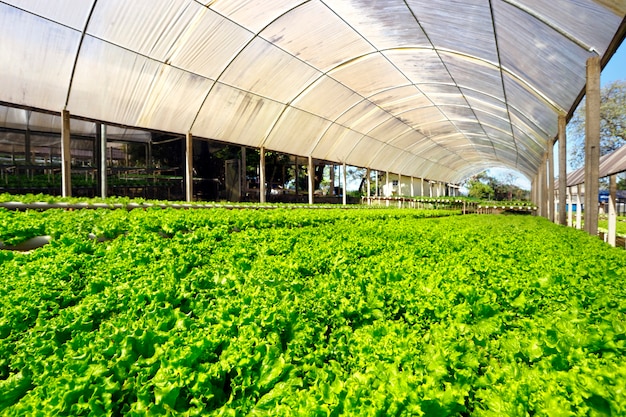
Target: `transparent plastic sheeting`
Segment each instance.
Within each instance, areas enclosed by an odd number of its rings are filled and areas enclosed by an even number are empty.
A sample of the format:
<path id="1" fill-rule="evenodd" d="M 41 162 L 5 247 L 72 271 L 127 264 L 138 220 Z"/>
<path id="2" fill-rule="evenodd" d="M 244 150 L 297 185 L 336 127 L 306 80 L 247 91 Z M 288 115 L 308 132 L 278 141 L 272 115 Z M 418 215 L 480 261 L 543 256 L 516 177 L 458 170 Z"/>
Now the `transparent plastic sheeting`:
<path id="1" fill-rule="evenodd" d="M 626 4 L 607 0 L 289 0 L 90 0 L 1 0 L 0 5 L 0 86 L 0 102 L 58 113 L 65 109 L 78 118 L 150 130 L 158 130 L 256 147 L 452 183 L 490 166 L 510 167 L 532 178 L 543 158 L 548 144 L 556 135 L 558 114 L 569 111 L 585 84 L 585 61 L 596 53 L 604 55 L 623 22 Z M 4 117 L 3 125 L 30 124 L 23 118 Z M 86 130 L 75 121 L 73 129 Z"/>

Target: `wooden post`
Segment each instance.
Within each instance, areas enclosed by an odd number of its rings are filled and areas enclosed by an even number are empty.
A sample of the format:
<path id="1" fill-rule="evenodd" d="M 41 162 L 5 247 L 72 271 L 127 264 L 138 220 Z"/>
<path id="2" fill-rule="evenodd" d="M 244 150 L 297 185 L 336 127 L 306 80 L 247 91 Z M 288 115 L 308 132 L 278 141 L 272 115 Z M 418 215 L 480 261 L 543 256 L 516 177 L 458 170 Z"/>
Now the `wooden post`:
<path id="1" fill-rule="evenodd" d="M 608 243 L 612 246 L 616 246 L 616 228 L 617 220 L 616 193 L 617 189 L 616 182 L 616 174 L 609 176 L 609 187 L 608 228 Z"/>
<path id="2" fill-rule="evenodd" d="M 71 176 L 71 163 L 70 140 L 70 114 L 68 110 L 63 110 L 61 115 L 62 117 L 61 142 L 61 164 L 62 186 L 62 197 L 69 197 L 72 195 Z"/>
<path id="3" fill-rule="evenodd" d="M 266 166 L 265 161 L 265 148 L 261 146 L 260 151 L 259 177 L 259 199 L 260 203 L 266 203 L 266 197 L 265 170 Z"/>
<path id="4" fill-rule="evenodd" d="M 308 201 L 309 205 L 313 205 L 314 203 L 314 189 L 315 185 L 314 176 L 315 174 L 313 160 L 312 156 L 309 155 L 308 160 Z"/>
<path id="5" fill-rule="evenodd" d="M 599 56 L 589 57 L 587 63 L 586 104 L 585 131 L 585 199 L 587 204 L 585 206 L 585 230 L 592 235 L 597 235 L 598 221 L 599 168 L 600 134 L 600 75 L 601 69 Z"/>

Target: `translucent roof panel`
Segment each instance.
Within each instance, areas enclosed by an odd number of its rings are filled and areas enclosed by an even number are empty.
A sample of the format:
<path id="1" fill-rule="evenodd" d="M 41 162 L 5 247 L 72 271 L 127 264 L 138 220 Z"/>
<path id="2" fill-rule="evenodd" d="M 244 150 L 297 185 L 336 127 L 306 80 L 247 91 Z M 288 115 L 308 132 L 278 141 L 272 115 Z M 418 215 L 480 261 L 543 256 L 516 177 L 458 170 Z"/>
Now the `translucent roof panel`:
<path id="1" fill-rule="evenodd" d="M 253 33 L 199 4 L 182 0 L 153 2 L 149 4 L 143 2 L 118 0 L 97 3 L 88 31 L 94 36 L 162 62 L 214 79 L 218 77 L 226 65 L 253 37 Z M 146 7 L 153 10 L 146 14 Z"/>
<path id="2" fill-rule="evenodd" d="M 289 107 L 281 115 L 264 144 L 268 149 L 279 150 L 296 155 L 310 155 L 314 144 L 318 141 L 323 132 L 327 129 L 331 122 L 327 120 L 295 108 Z"/>
<path id="3" fill-rule="evenodd" d="M 316 144 L 311 154 L 315 158 L 332 161 L 346 161 L 350 153 L 360 142 L 364 135 L 360 133 L 356 132 L 337 124 L 332 124 Z"/>
<path id="4" fill-rule="evenodd" d="M 76 66 L 72 89 L 67 106 L 71 113 L 87 112 L 92 118 L 100 120 L 117 120 L 120 124 L 170 131 L 184 132 L 195 118 L 198 110 L 212 85 L 213 81 L 142 56 L 101 40 L 89 36 L 84 39 L 81 51 L 81 57 Z M 109 66 L 95 66 L 90 64 L 101 61 L 117 63 L 113 72 Z"/>
<path id="5" fill-rule="evenodd" d="M 2 56 L 0 81 L 1 91 L 0 101 L 23 105 L 33 105 L 45 109 L 60 109 L 64 107 L 71 78 L 72 68 L 80 40 L 80 32 L 31 14 L 26 13 L 0 2 L 0 56 Z"/>
<path id="6" fill-rule="evenodd" d="M 556 134 L 558 115 L 571 113 L 584 92 L 586 60 L 598 53 L 605 64 L 624 38 L 626 7 L 623 1 L 607 0 L 138 0 L 79 1 L 3 0 L 0 4 L 0 86 L 0 104 L 57 115 L 66 109 L 76 118 L 138 129 L 157 130 L 249 146 L 265 146 L 269 149 L 337 162 L 454 182 L 491 165 L 511 167 L 530 177 L 535 174 Z M 6 112 L 12 126 L 31 123 Z"/>
<path id="7" fill-rule="evenodd" d="M 265 28 L 260 34 L 263 38 L 323 71 L 327 71 L 357 56 L 365 55 L 375 51 L 372 45 L 345 23 L 330 9 L 320 2 L 308 2 L 284 15 Z"/>
<path id="8" fill-rule="evenodd" d="M 390 0 L 382 2 L 378 0 L 327 0 L 326 3 L 352 27 L 379 50 L 402 47 L 431 47 L 430 42 L 416 21 L 414 16 L 403 0 Z"/>
<path id="9" fill-rule="evenodd" d="M 233 86 L 265 97 L 285 103 L 291 100 L 322 74 L 319 71 L 269 42 L 256 37 L 228 66 L 219 80 Z"/>
<path id="10" fill-rule="evenodd" d="M 227 138 L 234 143 L 251 146 L 260 147 L 276 122 L 284 108 L 283 104 L 222 84 L 217 82 L 202 107 L 194 124 L 194 134 L 200 136 L 208 138 Z"/>
<path id="11" fill-rule="evenodd" d="M 420 23 L 434 46 L 439 49 L 450 50 L 477 57 L 493 62 L 497 62 L 497 51 L 491 16 L 490 3 L 483 0 L 410 0 L 406 2 L 418 18 Z"/>

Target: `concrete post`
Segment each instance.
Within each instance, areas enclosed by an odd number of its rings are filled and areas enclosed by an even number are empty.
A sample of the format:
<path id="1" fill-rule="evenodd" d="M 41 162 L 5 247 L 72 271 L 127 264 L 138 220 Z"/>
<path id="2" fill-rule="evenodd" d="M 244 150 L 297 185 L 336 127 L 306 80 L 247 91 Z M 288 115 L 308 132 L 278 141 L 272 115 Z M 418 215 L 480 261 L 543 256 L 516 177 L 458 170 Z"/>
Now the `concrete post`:
<path id="1" fill-rule="evenodd" d="M 61 157 L 62 193 L 62 197 L 70 197 L 72 194 L 71 179 L 71 163 L 70 140 L 70 114 L 68 110 L 63 110 L 61 115 L 62 117 L 61 142 Z"/>
<path id="2" fill-rule="evenodd" d="M 309 155 L 308 160 L 308 201 L 309 205 L 313 205 L 314 203 L 314 191 L 315 185 L 314 176 L 315 174 L 313 160 L 312 156 Z"/>
<path id="3" fill-rule="evenodd" d="M 562 225 L 567 225 L 566 212 L 566 199 L 567 177 L 567 164 L 566 160 L 567 156 L 566 133 L 566 119 L 565 115 L 559 115 L 558 120 L 559 165 L 559 192 L 558 190 L 559 198 L 559 223 Z M 562 198 L 564 201 L 560 202 Z M 571 214 L 571 207 L 570 212 Z"/>
<path id="4" fill-rule="evenodd" d="M 587 59 L 586 109 L 585 126 L 585 133 L 586 137 L 585 142 L 585 199 L 587 203 L 585 207 L 585 230 L 592 235 L 597 235 L 598 221 L 599 166 L 600 136 L 600 78 L 601 68 L 599 55 Z"/>
<path id="5" fill-rule="evenodd" d="M 185 173 L 184 177 L 185 185 L 185 198 L 187 202 L 191 202 L 193 198 L 193 137 L 191 132 L 187 132 L 185 139 Z"/>
<path id="6" fill-rule="evenodd" d="M 259 178 L 259 199 L 260 203 L 266 203 L 266 175 L 265 170 L 266 166 L 265 159 L 265 148 L 261 146 L 260 151 L 260 155 Z"/>
<path id="7" fill-rule="evenodd" d="M 608 228 L 608 243 L 612 246 L 616 246 L 616 231 L 617 217 L 616 194 L 617 189 L 616 182 L 616 174 L 609 176 L 609 187 Z"/>

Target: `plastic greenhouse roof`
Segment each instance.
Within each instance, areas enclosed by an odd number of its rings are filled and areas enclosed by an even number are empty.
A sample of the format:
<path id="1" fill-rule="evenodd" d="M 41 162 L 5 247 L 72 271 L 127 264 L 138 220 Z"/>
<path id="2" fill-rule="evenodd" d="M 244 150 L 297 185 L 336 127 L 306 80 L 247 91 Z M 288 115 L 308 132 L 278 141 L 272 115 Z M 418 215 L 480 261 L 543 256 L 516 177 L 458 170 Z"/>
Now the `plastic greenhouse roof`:
<path id="1" fill-rule="evenodd" d="M 453 183 L 492 166 L 510 167 L 532 178 L 557 132 L 557 115 L 570 113 L 584 91 L 586 60 L 597 53 L 606 61 L 624 38 L 626 2 L 622 0 L 217 0 L 99 0 L 0 0 L 0 102 L 20 107 L 58 112 L 65 109 L 77 117 L 135 128 L 152 129 L 201 137 Z"/>

